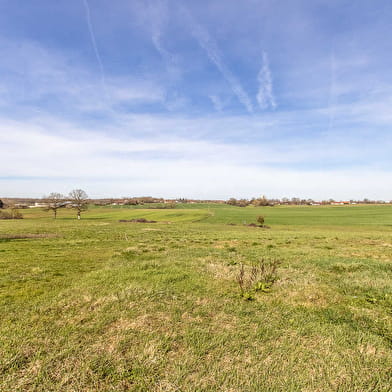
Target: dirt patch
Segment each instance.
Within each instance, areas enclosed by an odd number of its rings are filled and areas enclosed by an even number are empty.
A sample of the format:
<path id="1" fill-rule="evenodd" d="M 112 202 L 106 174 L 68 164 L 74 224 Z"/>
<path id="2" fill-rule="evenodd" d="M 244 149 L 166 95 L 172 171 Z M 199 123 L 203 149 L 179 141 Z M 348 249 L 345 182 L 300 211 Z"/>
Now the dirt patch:
<path id="1" fill-rule="evenodd" d="M 152 220 L 148 220 L 144 218 L 137 218 L 139 219 L 123 220 L 125 219 L 119 220 L 119 222 L 136 223 L 157 223 L 157 221 Z"/>
<path id="2" fill-rule="evenodd" d="M 255 223 L 252 223 L 248 224 L 243 225 L 245 226 L 259 228 L 266 229 L 270 229 L 270 226 L 266 225 L 260 225 Z"/>

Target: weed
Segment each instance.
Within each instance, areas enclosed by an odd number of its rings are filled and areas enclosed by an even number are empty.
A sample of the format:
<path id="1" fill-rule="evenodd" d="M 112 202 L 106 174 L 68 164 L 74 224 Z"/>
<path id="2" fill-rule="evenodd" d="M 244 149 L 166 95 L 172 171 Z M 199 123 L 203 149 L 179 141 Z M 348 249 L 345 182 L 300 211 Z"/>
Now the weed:
<path id="1" fill-rule="evenodd" d="M 281 262 L 282 261 L 274 259 L 272 260 L 268 260 L 261 258 L 258 264 L 250 267 L 246 268 L 244 264 L 241 264 L 240 270 L 237 276 L 237 283 L 239 284 L 241 297 L 248 300 L 253 299 L 255 292 L 262 292 L 266 293 L 270 291 L 272 285 L 278 280 L 277 269 Z"/>

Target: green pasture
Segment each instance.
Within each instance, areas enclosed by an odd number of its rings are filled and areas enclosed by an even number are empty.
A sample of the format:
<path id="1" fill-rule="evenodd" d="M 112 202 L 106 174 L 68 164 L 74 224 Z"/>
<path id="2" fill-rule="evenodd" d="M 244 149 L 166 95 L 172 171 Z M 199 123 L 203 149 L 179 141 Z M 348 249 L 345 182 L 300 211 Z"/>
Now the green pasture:
<path id="1" fill-rule="evenodd" d="M 263 215 L 266 220 L 266 224 L 290 226 L 295 225 L 318 226 L 392 226 L 392 205 L 386 205 L 317 206 L 291 206 L 257 207 L 250 206 L 242 208 L 223 204 L 209 204 L 179 204 L 174 208 L 159 209 L 156 205 L 130 206 L 109 206 L 101 207 L 91 206 L 83 215 L 84 219 L 114 220 L 144 218 L 151 220 L 177 222 L 194 222 L 234 224 L 245 224 L 254 223 L 258 215 Z M 26 218 L 47 219 L 51 217 L 51 212 L 46 212 L 39 208 L 20 210 Z M 75 211 L 71 209 L 60 209 L 58 213 L 58 219 L 74 219 L 76 215 Z"/>
<path id="2" fill-rule="evenodd" d="M 257 215 L 263 215 L 266 219 L 266 223 L 277 225 L 302 225 L 311 226 L 328 225 L 333 226 L 372 225 L 392 225 L 392 205 L 362 205 L 340 206 L 286 206 L 264 207 L 237 207 L 224 205 L 209 205 L 206 207 L 210 214 L 207 220 L 210 223 L 249 223 L 254 222 Z M 203 208 L 203 204 L 190 205 L 197 209 Z M 190 204 L 179 206 L 188 209 Z"/>
<path id="3" fill-rule="evenodd" d="M 392 381 L 392 206 L 282 207 L 244 208 L 210 204 L 182 204 L 173 209 L 153 209 L 116 206 L 92 207 L 77 221 L 75 212 L 67 209 L 59 210 L 57 219 L 39 209 L 22 210 L 23 220 L 0 220 L 0 391 L 228 391 L 391 391 Z M 262 260 L 281 260 L 277 280 L 268 291 L 255 293 L 252 301 L 242 299 L 236 279 L 241 265 L 252 266 Z M 264 215 L 269 229 L 243 226 L 256 221 L 258 215 Z M 142 218 L 159 221 L 151 224 L 118 221 Z"/>

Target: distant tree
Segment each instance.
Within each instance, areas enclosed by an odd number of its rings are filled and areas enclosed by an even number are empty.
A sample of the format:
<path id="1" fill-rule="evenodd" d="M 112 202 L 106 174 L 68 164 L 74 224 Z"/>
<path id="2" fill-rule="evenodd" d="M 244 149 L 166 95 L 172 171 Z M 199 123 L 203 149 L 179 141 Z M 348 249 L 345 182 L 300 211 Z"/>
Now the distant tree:
<path id="1" fill-rule="evenodd" d="M 245 207 L 249 205 L 250 203 L 250 201 L 246 199 L 238 199 L 238 200 L 234 198 L 230 198 L 230 199 L 226 201 L 226 204 L 240 207 Z"/>
<path id="2" fill-rule="evenodd" d="M 0 209 L 4 208 L 4 204 L 2 200 L 0 198 Z"/>
<path id="3" fill-rule="evenodd" d="M 241 199 L 239 200 L 238 200 L 236 205 L 240 207 L 245 207 L 249 205 L 250 203 L 250 201 L 246 199 Z"/>
<path id="4" fill-rule="evenodd" d="M 268 206 L 272 205 L 266 197 L 266 196 L 263 195 L 262 197 L 255 199 L 252 200 L 252 204 L 255 206 Z"/>
<path id="5" fill-rule="evenodd" d="M 237 204 L 237 200 L 234 198 L 230 198 L 226 203 L 229 205 L 235 205 Z"/>
<path id="6" fill-rule="evenodd" d="M 292 197 L 294 198 L 291 198 L 290 204 L 294 205 L 298 205 L 302 202 L 301 201 L 299 198 L 295 197 Z"/>
<path id="7" fill-rule="evenodd" d="M 87 193 L 83 190 L 79 189 L 75 189 L 69 193 L 69 198 L 72 203 L 71 207 L 77 210 L 77 219 L 81 219 L 81 212 L 87 210 L 88 206 L 88 197 Z"/>
<path id="8" fill-rule="evenodd" d="M 46 211 L 53 211 L 54 215 L 55 220 L 57 216 L 57 210 L 65 206 L 65 196 L 59 193 L 50 193 L 48 196 L 44 197 L 44 202 L 48 205 L 43 209 Z"/>

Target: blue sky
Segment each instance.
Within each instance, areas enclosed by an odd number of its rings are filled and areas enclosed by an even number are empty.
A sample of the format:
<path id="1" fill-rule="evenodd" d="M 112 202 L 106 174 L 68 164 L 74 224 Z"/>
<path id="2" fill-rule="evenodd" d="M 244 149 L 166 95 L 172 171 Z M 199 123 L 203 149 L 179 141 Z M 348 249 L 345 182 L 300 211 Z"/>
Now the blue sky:
<path id="1" fill-rule="evenodd" d="M 0 0 L 0 168 L 0 196 L 40 196 L 53 191 L 67 193 L 74 188 L 84 188 L 91 197 L 138 195 L 205 198 L 249 197 L 265 194 L 270 197 L 359 198 L 392 199 L 392 3 L 388 0 L 371 1 L 319 0 L 219 0 L 206 1 L 152 0 L 66 0 Z"/>

